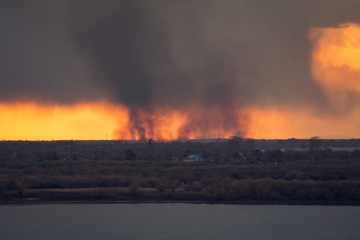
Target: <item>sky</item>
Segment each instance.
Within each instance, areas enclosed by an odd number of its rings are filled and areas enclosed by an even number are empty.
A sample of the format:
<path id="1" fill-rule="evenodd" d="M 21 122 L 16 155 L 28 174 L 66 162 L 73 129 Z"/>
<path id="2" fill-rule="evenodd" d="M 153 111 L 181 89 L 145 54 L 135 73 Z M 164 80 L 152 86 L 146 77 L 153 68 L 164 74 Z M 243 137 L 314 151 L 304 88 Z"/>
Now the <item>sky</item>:
<path id="1" fill-rule="evenodd" d="M 0 140 L 110 139 L 143 139 L 152 138 L 160 140 L 229 137 L 235 135 L 252 138 L 309 138 L 316 135 L 325 138 L 360 138 L 360 132 L 360 15 L 360 2 L 356 0 L 275 0 L 271 1 L 221 0 L 148 0 L 95 1 L 91 0 L 50 0 L 16 1 L 0 2 L 0 27 L 2 34 L 0 42 Z"/>

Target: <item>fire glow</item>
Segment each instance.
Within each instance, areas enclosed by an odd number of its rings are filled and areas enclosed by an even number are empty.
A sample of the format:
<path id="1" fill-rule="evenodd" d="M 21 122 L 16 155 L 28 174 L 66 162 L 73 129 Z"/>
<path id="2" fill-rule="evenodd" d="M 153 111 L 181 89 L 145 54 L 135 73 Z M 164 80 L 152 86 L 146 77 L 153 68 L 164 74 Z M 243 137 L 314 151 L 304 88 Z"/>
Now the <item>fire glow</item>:
<path id="1" fill-rule="evenodd" d="M 63 140 L 67 139 L 82 140 L 127 139 L 139 140 L 146 138 L 152 138 L 156 140 L 190 139 L 203 138 L 227 138 L 237 134 L 249 138 L 288 138 L 292 137 L 301 138 L 308 138 L 314 135 L 315 128 L 317 135 L 334 137 L 350 136 L 354 134 L 360 134 L 360 129 L 355 123 L 360 121 L 360 108 L 345 116 L 323 118 L 312 114 L 304 109 L 278 108 L 268 108 L 250 107 L 241 109 L 236 114 L 238 123 L 231 128 L 223 128 L 225 119 L 220 117 L 207 121 L 199 117 L 192 117 L 194 114 L 201 117 L 203 112 L 208 119 L 217 114 L 219 109 L 195 108 L 186 110 L 157 110 L 151 114 L 144 112 L 138 113 L 139 121 L 143 123 L 135 129 L 130 120 L 129 110 L 124 107 L 107 103 L 85 103 L 72 106 L 44 105 L 33 103 L 15 103 L 6 104 L 2 103 L 0 107 L 1 116 L 0 123 L 1 140 Z M 235 130 L 244 129 L 246 125 L 246 131 L 240 133 Z M 203 127 L 199 126 L 203 121 L 208 122 Z M 143 132 L 138 128 L 143 128 Z"/>
<path id="2" fill-rule="evenodd" d="M 166 110 L 162 109 L 154 110 L 150 112 L 140 111 L 136 112 L 136 122 L 130 121 L 130 111 L 123 106 L 110 104 L 106 102 L 98 103 L 83 103 L 72 106 L 60 105 L 44 105 L 36 103 L 4 103 L 0 104 L 0 111 L 2 115 L 0 123 L 1 140 L 62 140 L 66 139 L 87 140 L 114 139 L 131 139 L 138 140 L 152 138 L 156 140 L 191 139 L 196 138 L 229 137 L 236 133 L 237 129 L 242 128 L 243 121 L 237 119 L 243 119 L 236 113 L 236 123 L 232 122 L 230 127 L 226 128 L 226 121 L 219 108 L 204 108 L 194 107 L 184 110 Z M 217 113 L 219 117 L 214 117 Z"/>
<path id="3" fill-rule="evenodd" d="M 177 109 L 156 108 L 149 111 L 139 110 L 131 112 L 130 120 L 125 128 L 123 125 L 117 132 L 117 137 L 121 139 L 147 139 L 152 138 L 158 140 L 189 139 L 210 138 L 227 138 L 234 135 L 244 135 L 240 130 L 245 128 L 246 124 L 246 115 L 236 109 L 224 109 L 219 106 L 207 107 L 196 105 L 187 108 Z"/>

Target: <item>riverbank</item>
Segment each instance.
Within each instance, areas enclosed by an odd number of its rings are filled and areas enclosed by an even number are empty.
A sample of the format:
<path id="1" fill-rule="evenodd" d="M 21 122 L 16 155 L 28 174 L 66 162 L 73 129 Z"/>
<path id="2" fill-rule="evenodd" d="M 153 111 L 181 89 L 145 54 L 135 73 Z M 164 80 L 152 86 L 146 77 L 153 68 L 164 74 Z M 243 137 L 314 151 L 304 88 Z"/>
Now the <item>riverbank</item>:
<path id="1" fill-rule="evenodd" d="M 156 188 L 139 188 L 135 189 L 123 187 L 114 188 L 86 188 L 64 189 L 26 189 L 21 192 L 14 191 L 10 191 L 0 199 L 0 204 L 88 204 L 131 204 L 154 203 L 178 203 L 201 204 L 223 204 L 246 205 L 313 205 L 336 206 L 360 206 L 360 201 L 348 200 L 327 200 L 305 199 L 282 199 L 284 200 L 240 198 L 236 199 L 230 196 L 218 196 L 212 195 L 205 191 L 198 192 L 190 191 L 186 191 L 183 189 L 177 189 L 173 191 L 168 190 L 159 192 Z"/>
<path id="2" fill-rule="evenodd" d="M 170 204 L 168 203 L 177 204 L 209 204 L 232 205 L 285 205 L 311 206 L 360 206 L 360 202 L 356 201 L 175 201 L 161 200 L 163 201 L 147 200 L 143 200 L 139 201 L 133 200 L 127 200 L 105 201 L 46 201 L 35 199 L 14 199 L 16 200 L 4 201 L 0 201 L 0 205 L 32 205 L 55 204 Z"/>

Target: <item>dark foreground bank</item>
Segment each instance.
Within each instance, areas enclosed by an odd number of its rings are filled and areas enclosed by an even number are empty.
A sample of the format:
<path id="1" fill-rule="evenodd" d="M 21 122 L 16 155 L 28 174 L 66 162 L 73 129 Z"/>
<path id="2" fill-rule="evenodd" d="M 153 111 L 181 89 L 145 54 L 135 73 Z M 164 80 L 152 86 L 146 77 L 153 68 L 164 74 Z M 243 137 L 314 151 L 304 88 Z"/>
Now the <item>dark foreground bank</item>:
<path id="1" fill-rule="evenodd" d="M 26 157 L 16 159 L 6 158 L 0 159 L 0 203 L 69 202 L 190 202 L 260 204 L 305 204 L 358 205 L 360 201 L 360 157 L 350 153 L 346 155 L 338 153 L 329 155 L 331 157 L 322 157 L 305 160 L 297 160 L 297 154 L 304 153 L 293 151 L 286 154 L 295 154 L 291 159 L 281 150 L 269 152 L 269 160 L 265 161 L 246 162 L 208 162 L 204 161 L 198 162 L 170 161 L 138 160 L 131 161 L 75 159 L 69 160 L 30 160 Z"/>
<path id="2" fill-rule="evenodd" d="M 12 175 L 2 175 L 1 182 L 0 203 L 6 203 L 83 202 L 191 202 L 251 204 L 310 204 L 333 205 L 360 205 L 360 181 L 357 177 L 358 171 L 357 163 L 329 164 L 302 163 L 270 165 L 244 165 L 176 164 L 168 166 L 144 167 L 140 163 L 127 166 L 123 164 L 119 166 L 106 162 L 105 166 L 81 167 L 89 172 L 98 171 L 103 173 L 79 174 L 75 166 L 67 167 L 62 165 L 49 167 L 44 165 L 44 170 L 38 167 L 10 169 L 7 171 L 17 173 Z M 341 175 L 341 180 L 335 177 Z M 120 171 L 115 175 L 113 171 Z M 68 171 L 75 171 L 69 174 Z"/>

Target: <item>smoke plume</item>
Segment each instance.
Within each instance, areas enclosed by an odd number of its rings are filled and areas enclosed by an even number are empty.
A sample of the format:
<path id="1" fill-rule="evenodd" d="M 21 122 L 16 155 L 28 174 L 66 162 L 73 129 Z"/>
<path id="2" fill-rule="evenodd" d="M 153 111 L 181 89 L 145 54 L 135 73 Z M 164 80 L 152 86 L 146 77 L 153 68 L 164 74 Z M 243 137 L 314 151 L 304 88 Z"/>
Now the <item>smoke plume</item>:
<path id="1" fill-rule="evenodd" d="M 234 120 L 236 111 L 247 105 L 289 105 L 311 107 L 323 111 L 331 111 L 331 106 L 323 90 L 311 75 L 311 58 L 312 44 L 308 38 L 309 29 L 316 27 L 333 27 L 345 22 L 359 22 L 360 2 L 355 0 L 338 1 L 334 0 L 296 1 L 198 0 L 173 1 L 161 0 L 116 0 L 98 1 L 94 0 L 40 1 L 2 1 L 0 10 L 2 37 L 0 41 L 0 101 L 8 101 L 21 98 L 36 99 L 68 103 L 98 99 L 103 99 L 129 107 L 133 130 L 143 138 L 151 136 L 156 122 L 153 117 L 139 117 L 149 116 L 160 107 L 167 109 L 184 109 L 193 105 L 223 109 L 213 116 L 203 113 L 203 117 L 196 116 L 183 130 L 184 134 L 195 127 L 205 130 L 215 121 L 225 130 L 242 131 Z M 246 128 L 246 123 L 242 122 L 242 128 Z"/>

